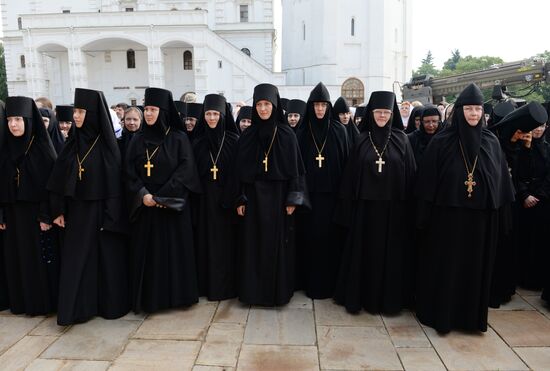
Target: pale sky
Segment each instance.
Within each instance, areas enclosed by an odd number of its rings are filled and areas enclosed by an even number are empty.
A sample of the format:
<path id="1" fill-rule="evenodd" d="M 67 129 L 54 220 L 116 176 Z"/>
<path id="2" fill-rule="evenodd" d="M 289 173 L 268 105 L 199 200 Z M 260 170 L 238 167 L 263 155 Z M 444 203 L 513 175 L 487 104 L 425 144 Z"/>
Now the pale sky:
<path id="1" fill-rule="evenodd" d="M 506 62 L 524 59 L 550 49 L 550 0 L 522 0 L 516 1 L 494 0 L 412 0 L 413 6 L 412 32 L 413 68 L 417 69 L 430 49 L 435 59 L 435 66 L 440 69 L 445 61 L 450 58 L 452 50 L 459 49 L 462 56 L 470 55 L 475 56 L 486 55 L 500 57 Z"/>

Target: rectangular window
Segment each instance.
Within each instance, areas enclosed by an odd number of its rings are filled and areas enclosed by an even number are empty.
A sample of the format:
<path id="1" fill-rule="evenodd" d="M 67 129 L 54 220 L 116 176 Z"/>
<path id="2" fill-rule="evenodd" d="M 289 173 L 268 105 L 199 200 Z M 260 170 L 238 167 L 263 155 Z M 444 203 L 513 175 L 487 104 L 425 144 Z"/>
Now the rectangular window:
<path id="1" fill-rule="evenodd" d="M 66 10 L 62 10 L 62 13 L 66 14 L 70 13 L 70 10 L 64 9 Z"/>
<path id="2" fill-rule="evenodd" d="M 249 20 L 248 5 L 244 4 L 246 5 L 240 5 L 240 22 L 248 22 Z"/>
<path id="3" fill-rule="evenodd" d="M 22 28 L 22 18 L 20 17 L 17 18 L 18 25 L 18 29 L 21 30 Z"/>
<path id="4" fill-rule="evenodd" d="M 218 60 L 218 68 L 221 69 L 222 69 L 223 65 L 221 60 Z"/>
<path id="5" fill-rule="evenodd" d="M 133 7 L 132 7 L 125 8 L 125 11 L 128 12 L 133 12 L 134 10 L 134 8 Z"/>

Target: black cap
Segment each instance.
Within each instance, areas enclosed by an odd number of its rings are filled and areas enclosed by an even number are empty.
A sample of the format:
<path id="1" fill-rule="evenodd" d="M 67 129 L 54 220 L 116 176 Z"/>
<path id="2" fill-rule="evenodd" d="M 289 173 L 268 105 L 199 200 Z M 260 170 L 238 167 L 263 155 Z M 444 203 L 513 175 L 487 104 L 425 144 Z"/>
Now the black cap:
<path id="1" fill-rule="evenodd" d="M 434 116 L 438 116 L 441 121 L 441 115 L 437 107 L 432 105 L 428 105 L 430 106 L 425 106 L 421 112 L 420 116 L 422 120 L 425 117 Z"/>
<path id="2" fill-rule="evenodd" d="M 368 107 L 364 106 L 360 106 L 356 107 L 354 118 L 363 118 L 364 114 L 365 116 L 366 108 Z"/>
<path id="3" fill-rule="evenodd" d="M 341 97 L 339 97 L 336 101 L 334 105 L 333 111 L 335 115 L 337 115 L 341 113 L 345 113 L 350 112 L 350 110 L 345 98 Z"/>
<path id="4" fill-rule="evenodd" d="M 173 102 L 174 103 L 178 112 L 182 118 L 187 117 L 187 103 L 177 100 Z"/>
<path id="5" fill-rule="evenodd" d="M 203 104 L 203 108 L 204 112 L 211 110 L 219 112 L 223 114 L 225 114 L 226 110 L 226 98 L 218 94 L 209 94 L 205 96 Z"/>
<path id="6" fill-rule="evenodd" d="M 279 93 L 277 87 L 271 84 L 264 83 L 258 85 L 254 88 L 253 99 L 254 105 L 261 100 L 266 100 L 272 103 L 275 108 L 277 108 L 279 97 Z"/>
<path id="7" fill-rule="evenodd" d="M 94 90 L 81 88 L 76 88 L 75 91 L 74 104 L 74 108 L 78 108 L 83 109 L 89 111 L 96 112 L 99 108 L 100 96 L 99 92 Z"/>
<path id="8" fill-rule="evenodd" d="M 187 103 L 187 117 L 196 118 L 194 119 L 199 119 L 201 115 L 203 107 L 203 105 L 199 103 Z"/>
<path id="9" fill-rule="evenodd" d="M 502 119 L 494 128 L 506 129 L 508 133 L 515 132 L 516 130 L 520 130 L 524 132 L 528 132 L 546 123 L 548 119 L 548 114 L 544 107 L 539 102 L 531 102 L 511 112 Z"/>
<path id="10" fill-rule="evenodd" d="M 306 102 L 303 101 L 299 99 L 292 99 L 291 101 L 290 99 L 287 109 L 287 114 L 290 113 L 297 113 L 301 115 L 304 115 L 306 110 Z"/>
<path id="11" fill-rule="evenodd" d="M 484 114 L 486 114 L 490 115 L 492 113 L 493 109 L 493 105 L 490 103 L 484 103 L 483 106 Z"/>
<path id="12" fill-rule="evenodd" d="M 513 103 L 512 103 L 508 101 L 504 101 L 499 103 L 493 107 L 492 116 L 501 119 L 503 118 L 513 111 L 514 111 L 515 107 L 514 107 Z"/>
<path id="13" fill-rule="evenodd" d="M 330 103 L 330 95 L 328 90 L 325 85 L 321 82 L 319 82 L 314 88 L 311 92 L 309 98 L 308 97 L 308 102 L 326 102 Z"/>
<path id="14" fill-rule="evenodd" d="M 380 109 L 384 109 L 393 110 L 394 106 L 396 103 L 396 97 L 394 93 L 389 91 L 376 91 L 371 94 L 368 104 L 369 110 Z"/>
<path id="15" fill-rule="evenodd" d="M 283 109 L 286 113 L 286 111 L 288 107 L 289 99 L 285 98 L 281 98 L 280 101 L 281 101 L 281 105 Z"/>
<path id="16" fill-rule="evenodd" d="M 457 99 L 455 103 L 455 107 L 467 105 L 483 105 L 484 100 L 483 95 L 481 91 L 477 85 L 472 83 L 466 87 L 460 94 Z"/>
<path id="17" fill-rule="evenodd" d="M 250 106 L 242 106 L 239 111 L 238 115 L 239 121 L 242 119 L 251 119 L 252 115 L 252 107 Z"/>
<path id="18" fill-rule="evenodd" d="M 7 96 L 5 104 L 6 112 L 6 117 L 20 116 L 26 118 L 33 118 L 33 99 L 28 97 L 18 96 L 8 97 Z"/>
<path id="19" fill-rule="evenodd" d="M 172 95 L 170 91 L 165 89 L 150 87 L 145 90 L 145 95 L 144 106 L 154 106 L 164 110 L 169 111 L 171 107 L 170 108 L 170 103 L 173 103 Z"/>
<path id="20" fill-rule="evenodd" d="M 72 122 L 73 120 L 73 106 L 67 105 L 57 105 L 56 108 L 56 116 L 58 120 L 59 121 L 68 122 Z"/>

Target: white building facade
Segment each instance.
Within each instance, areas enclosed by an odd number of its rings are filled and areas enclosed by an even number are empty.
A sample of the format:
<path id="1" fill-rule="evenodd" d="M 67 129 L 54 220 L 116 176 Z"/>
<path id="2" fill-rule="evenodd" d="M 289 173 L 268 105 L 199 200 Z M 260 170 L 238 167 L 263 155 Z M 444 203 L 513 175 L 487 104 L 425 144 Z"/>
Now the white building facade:
<path id="1" fill-rule="evenodd" d="M 410 67 L 408 31 L 408 0 L 282 0 L 282 36 L 275 28 L 274 12 L 280 0 L 1 0 L 2 20 L 9 95 L 48 96 L 57 104 L 72 103 L 75 88 L 80 87 L 102 90 L 110 103 L 140 104 L 146 87 L 153 86 L 172 90 L 175 100 L 186 91 L 195 91 L 201 97 L 210 93 L 222 93 L 231 101 L 250 101 L 254 85 L 267 82 L 280 86 L 282 96 L 306 98 L 311 86 L 322 80 L 336 97 L 345 87 L 352 104 L 351 94 L 357 94 L 363 86 L 363 96 L 371 90 L 390 89 L 393 80 L 405 81 Z M 274 72 L 276 51 L 282 51 L 282 72 Z M 350 35 L 350 17 L 354 17 L 354 34 Z M 397 42 L 393 42 L 394 30 L 398 35 Z"/>

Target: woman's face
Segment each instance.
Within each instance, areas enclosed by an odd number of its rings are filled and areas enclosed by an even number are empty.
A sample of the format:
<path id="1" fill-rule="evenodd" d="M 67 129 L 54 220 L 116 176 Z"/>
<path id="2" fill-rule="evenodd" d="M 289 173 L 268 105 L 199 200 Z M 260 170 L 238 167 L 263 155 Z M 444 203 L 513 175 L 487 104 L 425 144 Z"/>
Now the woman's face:
<path id="1" fill-rule="evenodd" d="M 23 117 L 19 116 L 11 116 L 9 117 L 8 118 L 8 126 L 11 133 L 14 137 L 20 137 L 24 135 L 25 131 L 25 123 Z"/>
<path id="2" fill-rule="evenodd" d="M 348 124 L 351 117 L 351 113 L 349 112 L 345 112 L 343 113 L 339 113 L 339 119 L 342 124 L 346 125 Z"/>
<path id="3" fill-rule="evenodd" d="M 425 132 L 428 134 L 432 135 L 436 132 L 439 125 L 439 116 L 425 116 L 422 120 Z"/>
<path id="4" fill-rule="evenodd" d="M 272 103 L 266 100 L 261 100 L 256 103 L 255 107 L 260 118 L 260 119 L 264 120 L 268 120 L 271 116 L 273 110 L 273 106 Z"/>
<path id="5" fill-rule="evenodd" d="M 241 119 L 239 123 L 239 124 L 241 131 L 243 131 L 249 127 L 251 126 L 251 119 Z"/>
<path id="6" fill-rule="evenodd" d="M 387 109 L 376 109 L 372 111 L 375 122 L 377 126 L 381 128 L 385 126 L 389 121 L 390 120 L 392 115 L 392 111 Z"/>
<path id="7" fill-rule="evenodd" d="M 137 112 L 132 109 L 125 113 L 124 118 L 124 125 L 127 130 L 131 132 L 135 132 L 135 131 L 139 130 L 141 124 L 141 120 L 140 116 Z"/>
<path id="8" fill-rule="evenodd" d="M 67 137 L 69 132 L 72 125 L 72 122 L 68 121 L 59 121 L 59 126 L 60 130 L 65 138 Z"/>
<path id="9" fill-rule="evenodd" d="M 327 102 L 314 102 L 313 105 L 316 117 L 318 118 L 316 119 L 320 119 L 324 118 L 325 115 L 327 110 L 328 104 Z"/>
<path id="10" fill-rule="evenodd" d="M 288 122 L 291 127 L 296 127 L 300 119 L 300 114 L 298 113 L 289 113 L 287 116 L 287 118 Z"/>
<path id="11" fill-rule="evenodd" d="M 212 129 L 216 128 L 217 125 L 220 117 L 220 112 L 213 110 L 209 110 L 205 112 L 205 119 L 208 126 Z"/>
<path id="12" fill-rule="evenodd" d="M 480 121 L 483 114 L 483 106 L 481 105 L 464 105 L 463 108 L 464 115 L 467 122 L 471 127 L 476 127 L 479 122 Z"/>
<path id="13" fill-rule="evenodd" d="M 160 112 L 160 108 L 155 106 L 145 106 L 144 109 L 144 118 L 146 122 L 147 125 L 151 126 L 155 124 L 158 118 Z"/>
<path id="14" fill-rule="evenodd" d="M 50 118 L 43 116 L 42 118 L 45 128 L 48 129 L 50 122 Z"/>
<path id="15" fill-rule="evenodd" d="M 197 120 L 196 118 L 192 117 L 187 117 L 185 120 L 186 130 L 189 132 L 193 131 L 194 127 L 195 127 Z"/>
<path id="16" fill-rule="evenodd" d="M 533 138 L 537 139 L 541 138 L 544 133 L 546 128 L 546 124 L 544 124 L 536 128 L 532 131 L 532 134 Z"/>
<path id="17" fill-rule="evenodd" d="M 77 128 L 81 128 L 83 125 L 85 118 L 86 114 L 86 110 L 84 109 L 78 108 L 74 108 L 73 113 L 73 120 Z"/>

